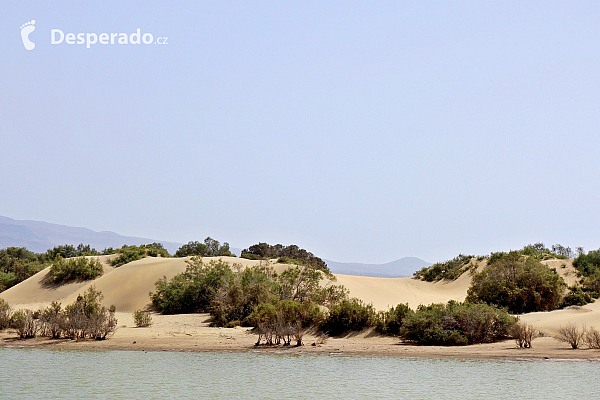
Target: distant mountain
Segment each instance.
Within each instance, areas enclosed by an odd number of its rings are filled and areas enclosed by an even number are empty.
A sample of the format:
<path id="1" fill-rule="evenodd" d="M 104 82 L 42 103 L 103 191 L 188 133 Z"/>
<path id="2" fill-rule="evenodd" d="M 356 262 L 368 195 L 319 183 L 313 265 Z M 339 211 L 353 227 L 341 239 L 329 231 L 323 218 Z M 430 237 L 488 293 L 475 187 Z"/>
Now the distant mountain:
<path id="1" fill-rule="evenodd" d="M 109 231 L 97 232 L 86 228 L 72 227 L 44 222 L 25 220 L 17 220 L 0 216 L 0 249 L 8 247 L 25 247 L 34 252 L 44 252 L 48 249 L 58 245 L 70 244 L 75 246 L 80 243 L 87 244 L 100 251 L 108 247 L 120 247 L 125 244 L 130 245 L 137 245 L 158 242 L 162 243 L 168 251 L 172 254 L 180 247 L 181 243 L 168 242 L 154 239 L 124 236 Z"/>
<path id="2" fill-rule="evenodd" d="M 161 242 L 172 255 L 182 244 L 147 238 L 124 236 L 108 231 L 98 232 L 85 228 L 75 227 L 30 220 L 16 220 L 6 217 L 0 216 L 0 249 L 8 247 L 25 247 L 32 251 L 40 253 L 55 246 L 69 244 L 76 246 L 80 243 L 87 244 L 99 251 L 109 247 L 118 248 L 125 244 L 130 245 L 136 245 Z M 406 257 L 389 263 L 381 264 L 343 263 L 328 260 L 324 260 L 333 273 L 364 276 L 381 277 L 404 277 L 411 276 L 417 270 L 431 264 L 421 259 L 413 257 Z M 231 251 L 239 257 L 241 249 L 231 247 Z"/>
<path id="3" fill-rule="evenodd" d="M 324 260 L 327 264 L 332 273 L 340 274 L 364 276 L 392 278 L 397 277 L 412 277 L 414 272 L 424 267 L 433 265 L 419 258 L 413 257 L 405 257 L 388 263 L 382 264 L 345 263 L 336 262 L 328 260 Z"/>

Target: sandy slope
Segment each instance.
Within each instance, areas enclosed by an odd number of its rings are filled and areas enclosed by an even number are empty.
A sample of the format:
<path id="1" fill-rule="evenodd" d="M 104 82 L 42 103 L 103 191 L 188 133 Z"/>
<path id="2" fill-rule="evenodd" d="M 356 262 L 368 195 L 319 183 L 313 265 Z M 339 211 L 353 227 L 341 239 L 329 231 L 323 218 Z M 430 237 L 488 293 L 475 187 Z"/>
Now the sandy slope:
<path id="1" fill-rule="evenodd" d="M 350 296 L 358 298 L 368 303 L 372 303 L 376 309 L 383 310 L 401 303 L 408 303 L 410 307 L 414 309 L 421 304 L 427 305 L 433 303 L 446 302 L 450 300 L 463 301 L 470 285 L 471 277 L 468 273 L 451 282 L 442 281 L 434 283 L 426 282 L 410 278 L 379 278 L 345 275 L 336 275 L 337 283 L 343 285 L 350 290 Z"/>

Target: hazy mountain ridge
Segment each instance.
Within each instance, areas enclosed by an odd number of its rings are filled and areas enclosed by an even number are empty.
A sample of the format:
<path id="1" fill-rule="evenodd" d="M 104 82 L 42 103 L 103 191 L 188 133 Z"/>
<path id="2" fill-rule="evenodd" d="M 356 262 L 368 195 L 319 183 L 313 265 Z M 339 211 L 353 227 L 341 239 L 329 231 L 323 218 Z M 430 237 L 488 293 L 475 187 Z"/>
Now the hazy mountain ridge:
<path id="1" fill-rule="evenodd" d="M 433 265 L 419 258 L 413 257 L 405 257 L 388 263 L 380 264 L 350 263 L 342 263 L 329 260 L 325 260 L 332 273 L 340 274 L 364 276 L 392 278 L 401 277 L 411 277 L 416 270 Z"/>
<path id="2" fill-rule="evenodd" d="M 108 247 L 118 248 L 125 244 L 130 245 L 136 245 L 161 242 L 172 255 L 182 244 L 154 239 L 120 235 L 114 232 L 106 231 L 99 232 L 86 228 L 76 227 L 31 220 L 15 220 L 11 218 L 0 216 L 0 249 L 8 247 L 25 247 L 32 251 L 40 253 L 55 246 L 68 244 L 75 245 L 82 243 L 87 244 L 100 251 Z M 328 260 L 324 260 L 333 273 L 352 275 L 378 277 L 403 277 L 412 276 L 413 272 L 423 267 L 431 264 L 421 259 L 414 257 L 407 257 L 384 264 L 344 263 Z M 231 248 L 232 252 L 239 257 L 241 249 Z"/>
<path id="3" fill-rule="evenodd" d="M 16 220 L 6 217 L 0 216 L 0 248 L 13 247 L 24 247 L 35 252 L 44 252 L 48 249 L 58 245 L 63 245 L 67 244 L 76 245 L 80 243 L 88 244 L 100 251 L 108 247 L 120 247 L 125 244 L 130 245 L 136 245 L 161 242 L 170 253 L 174 252 L 182 245 L 178 243 L 130 236 L 124 236 L 108 231 L 97 232 L 86 228 L 74 227 L 38 221 L 26 220 Z"/>

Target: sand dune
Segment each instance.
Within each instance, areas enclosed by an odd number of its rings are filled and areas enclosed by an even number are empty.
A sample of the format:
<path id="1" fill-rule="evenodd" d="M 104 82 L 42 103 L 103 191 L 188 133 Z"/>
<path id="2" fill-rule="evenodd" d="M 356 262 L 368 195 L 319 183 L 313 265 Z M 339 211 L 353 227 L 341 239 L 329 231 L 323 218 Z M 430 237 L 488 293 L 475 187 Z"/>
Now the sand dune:
<path id="1" fill-rule="evenodd" d="M 59 301 L 64 305 L 71 303 L 92 284 L 105 295 L 103 303 L 107 306 L 114 304 L 118 312 L 127 313 L 150 306 L 149 292 L 155 291 L 155 282 L 164 276 L 169 279 L 185 270 L 187 258 L 154 258 L 150 257 L 127 264 L 116 269 L 109 265 L 110 256 L 100 257 L 104 267 L 104 274 L 93 281 L 77 282 L 60 285 L 46 285 L 44 279 L 48 273 L 48 268 L 25 281 L 1 293 L 0 297 L 16 308 L 36 308 L 54 301 Z M 444 281 L 433 283 L 421 281 L 411 278 L 380 278 L 344 275 L 336 275 L 337 283 L 349 289 L 351 296 L 373 304 L 376 309 L 383 310 L 401 303 L 408 303 L 412 309 L 421 304 L 425 305 L 452 300 L 463 301 L 470 285 L 471 277 L 470 273 L 465 273 L 455 281 L 449 282 Z M 522 320 L 533 325 L 551 335 L 556 334 L 560 326 L 571 322 L 600 328 L 600 302 L 580 307 L 575 307 L 549 312 L 533 313 L 521 316 Z M 551 260 L 543 262 L 557 270 L 570 285 L 577 280 L 571 260 Z M 258 265 L 259 261 L 228 257 L 218 257 L 230 263 L 237 263 L 243 266 Z M 288 265 L 276 264 L 275 267 L 279 272 Z M 205 262 L 216 258 L 205 257 Z"/>
<path id="2" fill-rule="evenodd" d="M 422 304 L 427 305 L 433 303 L 446 302 L 450 300 L 463 301 L 467 293 L 471 278 L 470 274 L 463 274 L 457 281 L 447 282 L 443 281 L 434 283 L 421 281 L 411 278 L 379 278 L 344 275 L 336 275 L 337 283 L 343 285 L 350 290 L 350 296 L 358 298 L 368 303 L 372 303 L 376 309 L 383 310 L 401 303 L 407 303 L 413 309 Z"/>

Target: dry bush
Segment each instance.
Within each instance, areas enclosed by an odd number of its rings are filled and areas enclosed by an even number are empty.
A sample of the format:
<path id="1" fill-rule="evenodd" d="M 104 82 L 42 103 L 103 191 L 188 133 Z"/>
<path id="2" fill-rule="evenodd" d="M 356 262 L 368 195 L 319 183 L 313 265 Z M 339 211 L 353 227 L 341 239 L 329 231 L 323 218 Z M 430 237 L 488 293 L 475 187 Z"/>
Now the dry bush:
<path id="1" fill-rule="evenodd" d="M 585 337 L 585 341 L 589 348 L 594 349 L 600 349 L 600 331 L 596 330 L 595 328 L 591 327 L 587 332 Z"/>
<path id="2" fill-rule="evenodd" d="M 147 311 L 142 310 L 138 310 L 133 313 L 134 322 L 136 327 L 148 327 L 152 325 L 152 318 L 151 314 Z"/>
<path id="3" fill-rule="evenodd" d="M 41 330 L 40 335 L 55 338 L 60 338 L 62 331 L 61 325 L 63 316 L 62 311 L 61 304 L 55 301 L 53 301 L 50 306 L 44 309 L 40 310 L 40 316 Z"/>
<path id="4" fill-rule="evenodd" d="M 521 322 L 517 322 L 513 327 L 511 331 L 512 336 L 515 340 L 519 348 L 532 348 L 531 342 L 540 335 L 538 333 L 532 326 Z"/>
<path id="5" fill-rule="evenodd" d="M 558 336 L 556 338 L 557 340 L 568 343 L 575 349 L 579 348 L 583 340 L 586 335 L 586 329 L 584 325 L 581 329 L 575 324 L 570 324 L 560 327 Z"/>
<path id="6" fill-rule="evenodd" d="M 0 331 L 9 327 L 10 325 L 11 319 L 11 315 L 12 313 L 11 308 L 7 302 L 0 298 Z"/>
<path id="7" fill-rule="evenodd" d="M 20 338 L 34 338 L 38 330 L 37 322 L 34 318 L 34 313 L 30 310 L 17 310 L 12 317 L 12 321 L 11 326 L 16 332 Z"/>

